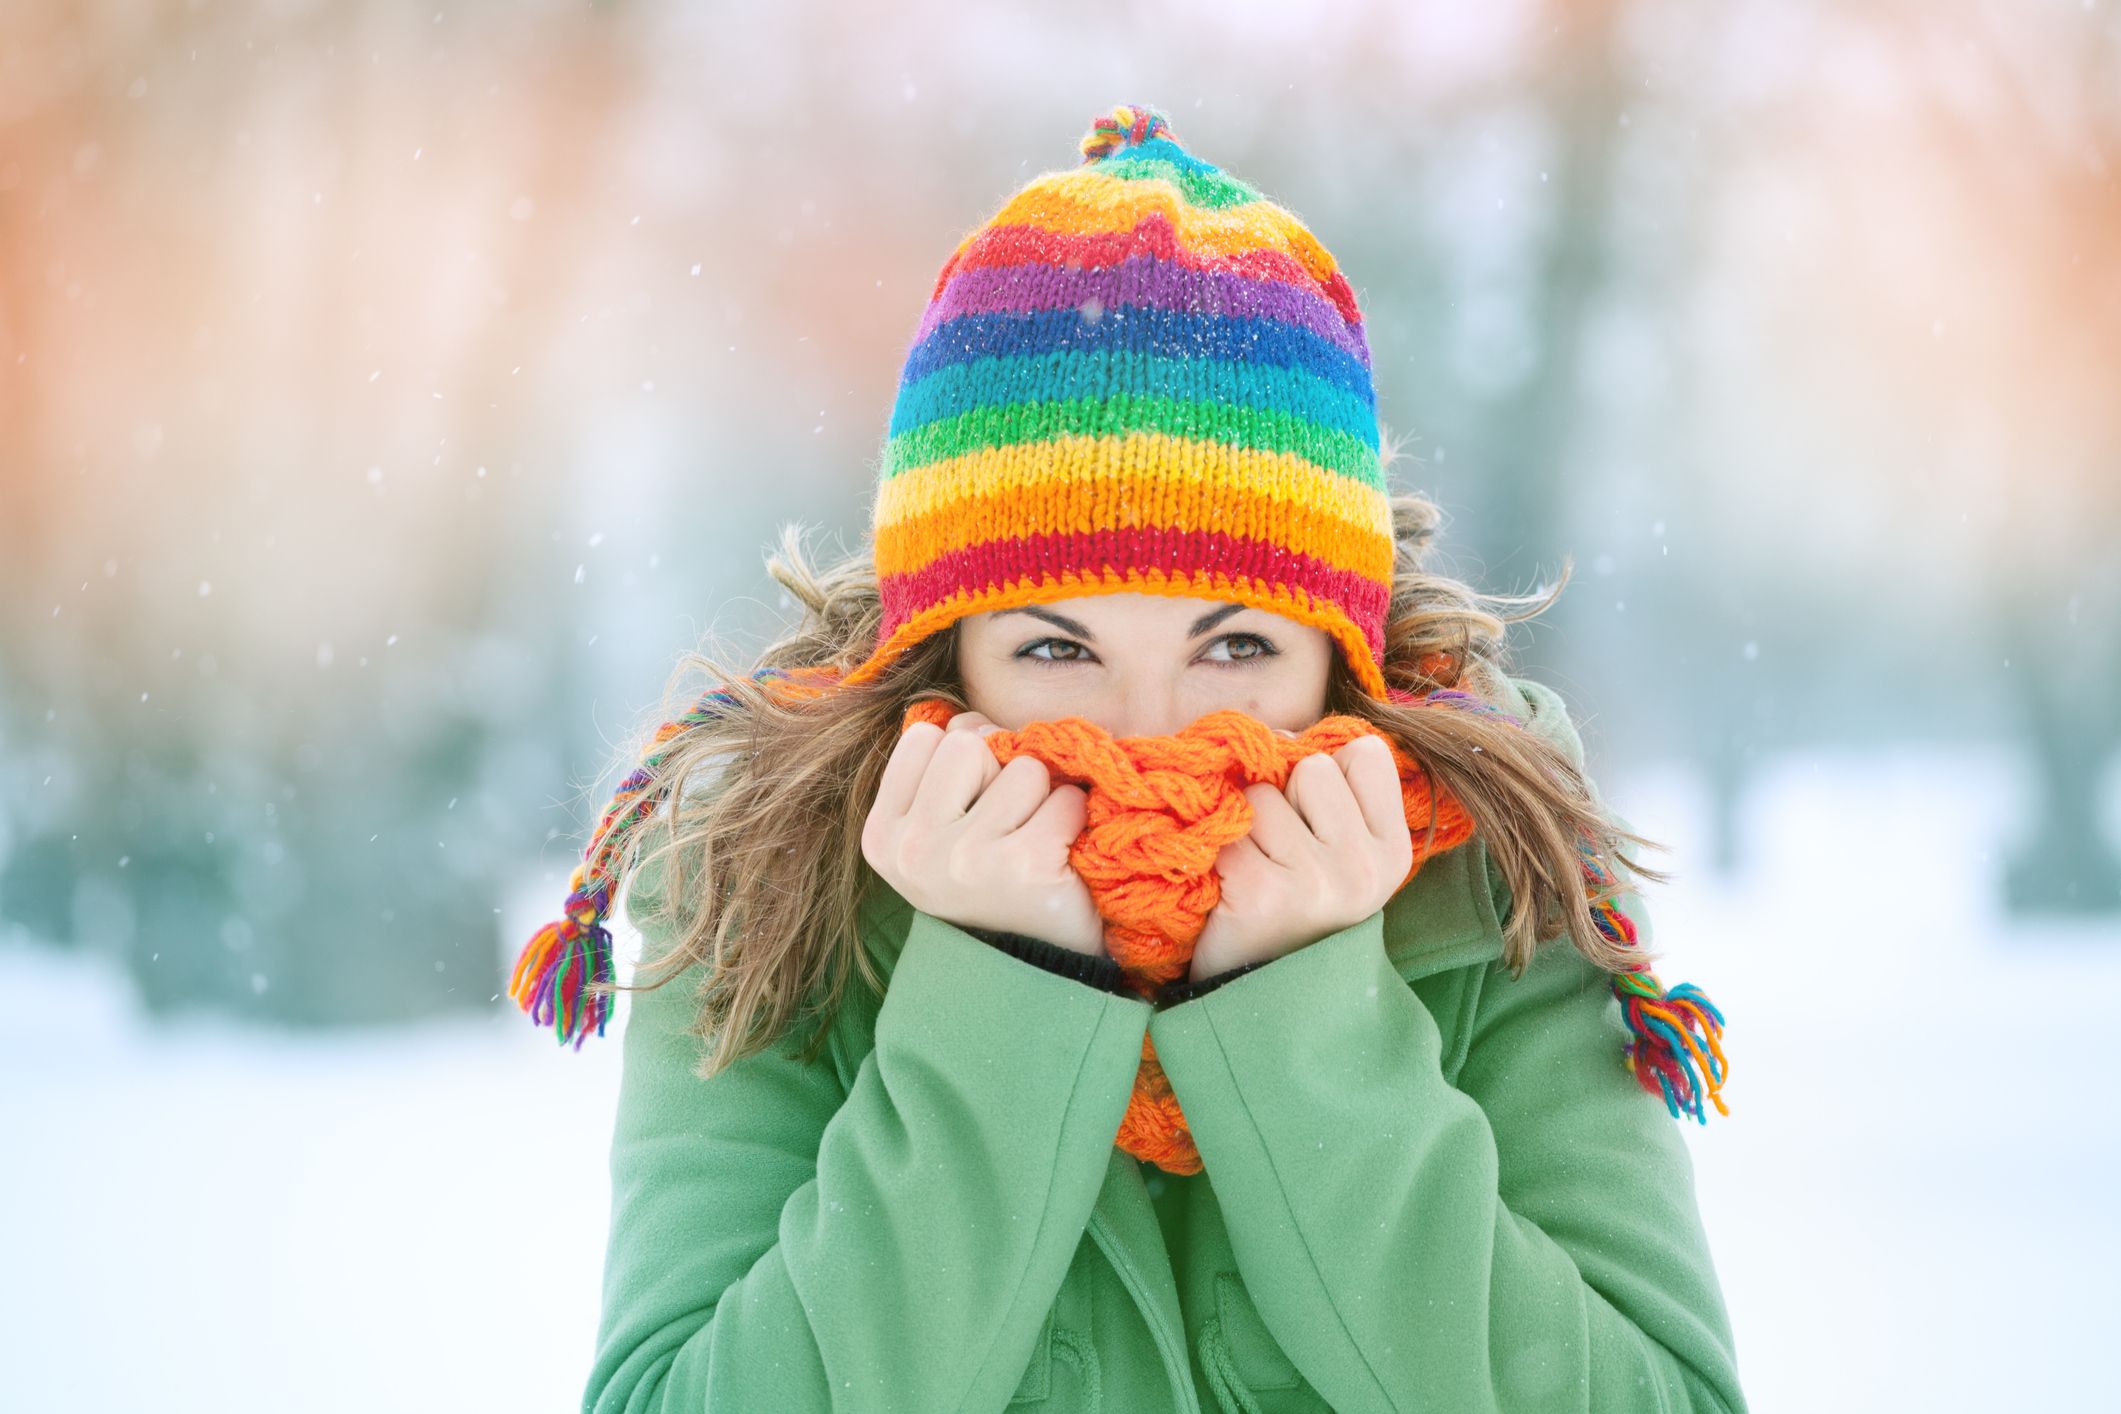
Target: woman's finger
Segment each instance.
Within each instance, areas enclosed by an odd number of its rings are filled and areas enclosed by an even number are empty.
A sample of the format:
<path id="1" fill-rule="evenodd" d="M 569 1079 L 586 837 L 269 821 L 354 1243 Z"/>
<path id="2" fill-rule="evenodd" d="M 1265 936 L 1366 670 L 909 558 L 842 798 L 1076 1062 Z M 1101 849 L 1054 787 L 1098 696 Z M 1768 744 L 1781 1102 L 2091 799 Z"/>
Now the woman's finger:
<path id="1" fill-rule="evenodd" d="M 1217 854 L 1216 871 L 1223 881 L 1239 880 L 1272 862 L 1260 847 L 1255 837 L 1248 834 L 1224 846 Z"/>
<path id="2" fill-rule="evenodd" d="M 968 834 L 984 838 L 998 838 L 1013 833 L 1027 822 L 1047 798 L 1051 790 L 1049 770 L 1042 761 L 1032 755 L 1020 755 L 1007 762 L 982 790 L 964 818 Z"/>
<path id="3" fill-rule="evenodd" d="M 1064 785 L 1052 788 L 1021 829 L 1034 838 L 1069 846 L 1081 835 L 1087 818 L 1087 792 L 1079 786 Z"/>
<path id="4" fill-rule="evenodd" d="M 919 785 L 935 752 L 945 735 L 943 730 L 928 722 L 919 722 L 907 728 L 894 748 L 880 779 L 874 810 L 886 819 L 902 819 L 911 808 Z"/>
<path id="5" fill-rule="evenodd" d="M 1360 807 L 1350 791 L 1345 775 L 1333 758 L 1320 753 L 1304 758 L 1291 770 L 1289 798 L 1312 835 L 1329 849 L 1337 850 L 1362 846 L 1367 830 Z"/>
<path id="6" fill-rule="evenodd" d="M 1253 808 L 1254 816 L 1248 835 L 1267 858 L 1284 867 L 1293 867 L 1301 861 L 1306 850 L 1316 847 L 1315 837 L 1301 816 L 1282 791 L 1269 784 L 1260 783 L 1246 788 L 1244 794 Z"/>
<path id="7" fill-rule="evenodd" d="M 1334 754 L 1370 834 L 1379 841 L 1396 841 L 1406 831 L 1405 806 L 1398 767 L 1388 744 L 1379 736 L 1367 734 L 1348 743 Z"/>
<path id="8" fill-rule="evenodd" d="M 991 750 L 977 733 L 942 731 L 907 813 L 909 818 L 932 828 L 952 827 L 962 820 L 973 803 L 1002 768 Z"/>

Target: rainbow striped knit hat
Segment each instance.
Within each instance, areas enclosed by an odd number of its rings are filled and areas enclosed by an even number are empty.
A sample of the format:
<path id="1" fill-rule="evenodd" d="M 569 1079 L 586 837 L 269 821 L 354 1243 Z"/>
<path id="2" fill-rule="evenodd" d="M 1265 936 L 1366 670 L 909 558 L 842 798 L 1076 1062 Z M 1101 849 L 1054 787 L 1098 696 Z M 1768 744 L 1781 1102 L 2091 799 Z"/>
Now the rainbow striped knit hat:
<path id="1" fill-rule="evenodd" d="M 1094 120 L 1077 167 L 1038 175 L 960 242 L 941 270 L 907 356 L 884 449 L 872 527 L 884 617 L 874 653 L 845 676 L 850 684 L 873 678 L 906 648 L 969 614 L 1102 592 L 1133 591 L 1240 601 L 1328 631 L 1370 696 L 1387 697 L 1381 665 L 1395 550 L 1379 445 L 1370 355 L 1357 299 L 1332 256 L 1294 215 L 1239 179 L 1183 150 L 1162 112 L 1125 104 Z"/>

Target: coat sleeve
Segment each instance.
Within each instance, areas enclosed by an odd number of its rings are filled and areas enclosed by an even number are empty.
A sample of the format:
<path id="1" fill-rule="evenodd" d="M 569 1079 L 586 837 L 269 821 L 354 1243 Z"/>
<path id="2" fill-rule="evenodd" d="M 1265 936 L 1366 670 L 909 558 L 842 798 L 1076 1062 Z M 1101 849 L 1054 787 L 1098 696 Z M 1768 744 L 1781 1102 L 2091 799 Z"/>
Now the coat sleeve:
<path id="1" fill-rule="evenodd" d="M 1485 968 L 1456 1085 L 1445 1079 L 1438 1022 L 1385 955 L 1381 912 L 1151 1019 L 1151 1040 L 1185 1115 L 1222 1210 L 1243 1283 L 1282 1349 L 1336 1411 L 1743 1411 L 1730 1330 L 1696 1203 L 1690 1154 L 1670 1111 L 1629 1076 L 1620 1049 L 1629 1035 L 1605 974 L 1562 940 L 1543 946 L 1521 979 L 1497 961 Z"/>
<path id="2" fill-rule="evenodd" d="M 925 913 L 915 912 L 875 1021 L 875 1043 L 844 1088 L 828 1051 L 803 1066 L 793 1035 L 703 1081 L 694 1074 L 701 1046 L 690 1034 L 699 965 L 654 990 L 631 993 L 610 1159 L 612 1191 L 599 1326 L 582 1408 L 591 1412 L 1001 1409 L 1017 1387 L 1090 1215 L 1139 1066 L 1150 1006 L 1036 967 Z"/>

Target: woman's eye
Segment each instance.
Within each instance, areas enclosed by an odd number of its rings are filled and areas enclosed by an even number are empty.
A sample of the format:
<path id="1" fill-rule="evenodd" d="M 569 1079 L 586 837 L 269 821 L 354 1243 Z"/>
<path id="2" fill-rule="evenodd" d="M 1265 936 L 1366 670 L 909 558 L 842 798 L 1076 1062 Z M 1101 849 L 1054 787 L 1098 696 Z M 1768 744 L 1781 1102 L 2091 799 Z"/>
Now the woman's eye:
<path id="1" fill-rule="evenodd" d="M 1088 653 L 1085 646 L 1073 640 L 1054 638 L 1046 638 L 1028 645 L 1015 656 L 1023 659 L 1047 664 L 1088 661 Z M 1043 648 L 1054 648 L 1068 651 L 1059 656 L 1037 652 Z M 1084 656 L 1078 657 L 1074 650 L 1080 650 Z"/>
<path id="2" fill-rule="evenodd" d="M 1211 655 L 1214 648 L 1233 648 L 1240 645 L 1247 646 L 1249 650 L 1218 659 L 1211 656 L 1211 661 L 1240 662 L 1273 656 L 1278 652 L 1269 641 L 1255 634 L 1239 633 L 1224 636 L 1211 645 Z"/>

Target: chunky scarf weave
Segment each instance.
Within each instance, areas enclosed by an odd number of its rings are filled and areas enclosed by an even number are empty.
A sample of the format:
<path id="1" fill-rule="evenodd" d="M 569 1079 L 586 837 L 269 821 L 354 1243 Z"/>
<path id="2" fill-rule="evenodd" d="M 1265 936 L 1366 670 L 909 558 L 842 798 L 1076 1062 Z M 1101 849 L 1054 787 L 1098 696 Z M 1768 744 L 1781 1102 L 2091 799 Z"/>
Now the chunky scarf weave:
<path id="1" fill-rule="evenodd" d="M 1330 715 L 1295 738 L 1281 736 L 1241 711 L 1206 714 L 1174 736 L 1114 738 L 1082 717 L 990 733 L 985 740 L 1000 762 L 1029 754 L 1045 762 L 1055 782 L 1082 785 L 1088 797 L 1086 826 L 1071 848 L 1071 859 L 1107 923 L 1106 948 L 1135 989 L 1146 995 L 1189 969 L 1193 943 L 1221 894 L 1213 863 L 1222 847 L 1247 834 L 1253 813 L 1242 791 L 1259 782 L 1283 788 L 1296 762 L 1376 729 L 1358 716 Z M 720 689 L 705 694 L 690 712 L 658 728 L 644 762 L 618 788 L 571 879 L 563 917 L 537 931 L 521 952 L 508 991 L 533 1020 L 579 1048 L 591 1029 L 603 1035 L 611 998 L 587 984 L 613 980 L 611 935 L 604 921 L 614 900 L 625 838 L 659 803 L 649 786 L 668 740 L 728 710 L 732 694 Z M 1646 966 L 1610 977 L 1632 1038 L 1623 1044 L 1623 1059 L 1642 1088 L 1663 1098 L 1671 1114 L 1707 1123 L 1703 1097 L 1728 1116 L 1720 1092 L 1728 1070 L 1720 1042 L 1723 1014 L 1691 983 L 1665 990 Z M 1145 1037 L 1142 1066 L 1115 1143 L 1129 1153 L 1181 1175 L 1199 1171 L 1200 1161 L 1170 1087 Z M 1476 822 L 1389 737 L 1416 849 L 1409 880 L 1426 860 L 1471 840 Z M 754 679 L 791 699 L 826 695 L 840 678 L 832 669 L 765 669 Z M 1521 727 L 1523 722 L 1464 691 L 1438 690 L 1422 696 L 1395 692 L 1392 700 L 1419 707 L 1475 712 Z M 1637 944 L 1636 925 L 1607 897 L 1591 907 L 1600 934 L 1623 948 Z M 901 729 L 923 720 L 945 725 L 957 710 L 937 698 L 912 704 Z M 1614 881 L 1585 840 L 1580 849 L 1587 891 L 1595 893 Z"/>

